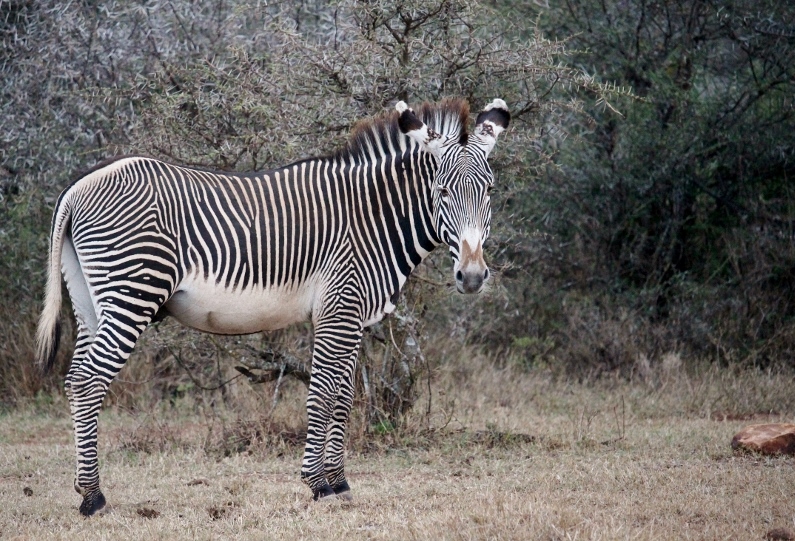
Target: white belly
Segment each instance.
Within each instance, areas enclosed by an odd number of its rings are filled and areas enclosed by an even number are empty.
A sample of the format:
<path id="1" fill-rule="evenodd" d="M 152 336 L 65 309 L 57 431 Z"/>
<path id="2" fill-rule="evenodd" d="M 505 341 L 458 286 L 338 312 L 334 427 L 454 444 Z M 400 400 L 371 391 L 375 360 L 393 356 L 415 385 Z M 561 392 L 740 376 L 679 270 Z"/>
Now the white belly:
<path id="1" fill-rule="evenodd" d="M 316 286 L 312 281 L 289 289 L 285 287 L 271 287 L 266 289 L 232 290 L 212 281 L 206 281 L 202 278 L 193 276 L 185 279 L 165 306 L 169 314 L 185 325 L 202 331 L 220 334 L 247 334 L 262 331 L 279 329 L 294 323 L 306 320 L 311 314 L 316 298 Z"/>

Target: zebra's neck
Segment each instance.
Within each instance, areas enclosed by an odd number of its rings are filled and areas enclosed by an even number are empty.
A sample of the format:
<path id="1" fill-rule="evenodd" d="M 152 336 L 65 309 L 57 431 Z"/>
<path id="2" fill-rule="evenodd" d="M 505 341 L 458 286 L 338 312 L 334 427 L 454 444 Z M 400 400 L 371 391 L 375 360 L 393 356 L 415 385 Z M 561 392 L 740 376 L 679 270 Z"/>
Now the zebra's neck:
<path id="1" fill-rule="evenodd" d="M 409 150 L 402 154 L 388 155 L 364 164 L 340 164 L 341 174 L 348 178 L 351 219 L 350 229 L 352 245 L 356 257 L 361 259 L 365 288 L 374 295 L 372 308 L 377 311 L 379 300 L 392 298 L 401 288 L 412 271 L 441 241 L 436 231 L 432 213 L 431 188 L 437 162 L 431 155 Z"/>

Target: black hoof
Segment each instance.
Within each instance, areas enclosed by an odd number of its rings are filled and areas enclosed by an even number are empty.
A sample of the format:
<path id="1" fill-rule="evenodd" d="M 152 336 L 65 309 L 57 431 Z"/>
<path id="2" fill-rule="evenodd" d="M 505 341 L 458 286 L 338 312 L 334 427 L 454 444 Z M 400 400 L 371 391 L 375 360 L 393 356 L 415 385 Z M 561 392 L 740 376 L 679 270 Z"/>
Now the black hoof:
<path id="1" fill-rule="evenodd" d="M 346 501 L 352 501 L 353 498 L 351 492 L 350 487 L 347 481 L 343 480 L 343 481 L 331 487 L 334 492 L 337 496 L 339 498 Z"/>
<path id="2" fill-rule="evenodd" d="M 104 508 L 106 504 L 106 500 L 102 492 L 98 490 L 84 496 L 83 502 L 80 506 L 79 510 L 82 515 L 87 517 L 93 515 Z"/>
<path id="3" fill-rule="evenodd" d="M 318 489 L 313 492 L 313 500 L 318 501 L 323 500 L 329 498 L 335 498 L 336 496 L 335 492 L 327 482 L 325 485 Z"/>

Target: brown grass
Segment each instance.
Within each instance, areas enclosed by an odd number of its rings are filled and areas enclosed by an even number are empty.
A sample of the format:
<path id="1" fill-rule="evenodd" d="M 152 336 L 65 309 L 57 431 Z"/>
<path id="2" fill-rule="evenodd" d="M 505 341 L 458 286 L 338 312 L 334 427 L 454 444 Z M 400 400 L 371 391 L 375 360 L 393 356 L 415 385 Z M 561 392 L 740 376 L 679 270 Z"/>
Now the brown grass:
<path id="1" fill-rule="evenodd" d="M 431 419 L 426 418 L 422 406 L 397 432 L 352 438 L 347 464 L 355 496 L 354 503 L 313 504 L 298 476 L 301 450 L 290 431 L 301 427 L 302 387 L 291 387 L 268 421 L 250 411 L 164 403 L 133 413 L 113 407 L 102 414 L 100 444 L 104 490 L 112 510 L 86 521 L 76 512 L 79 498 L 72 489 L 73 448 L 65 404 L 53 404 L 50 415 L 21 411 L 0 419 L 0 537 L 15 539 L 97 538 L 102 539 L 343 539 L 761 539 L 776 528 L 795 532 L 795 459 L 732 455 L 730 437 L 745 424 L 765 420 L 792 421 L 795 416 L 792 374 L 710 371 L 687 375 L 673 362 L 643 381 L 603 380 L 587 384 L 556 380 L 547 374 L 521 374 L 475 357 L 437 375 Z M 225 448 L 226 439 L 246 433 L 245 444 Z"/>

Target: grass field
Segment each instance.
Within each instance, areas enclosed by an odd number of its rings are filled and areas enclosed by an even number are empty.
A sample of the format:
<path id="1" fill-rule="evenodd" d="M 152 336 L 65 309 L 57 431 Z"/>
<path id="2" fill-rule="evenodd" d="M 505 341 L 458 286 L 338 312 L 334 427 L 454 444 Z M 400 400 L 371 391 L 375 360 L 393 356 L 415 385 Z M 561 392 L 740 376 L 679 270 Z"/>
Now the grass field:
<path id="1" fill-rule="evenodd" d="M 733 434 L 748 423 L 795 420 L 793 375 L 711 371 L 698 375 L 658 373 L 653 383 L 607 381 L 585 384 L 488 367 L 440 374 L 436 383 L 434 431 L 414 419 L 401 432 L 353 439 L 347 461 L 355 501 L 314 504 L 298 476 L 301 448 L 283 439 L 247 439 L 248 444 L 231 453 L 218 443 L 242 425 L 240 411 L 209 415 L 197 407 L 170 408 L 162 403 L 134 414 L 117 409 L 104 410 L 100 423 L 101 475 L 110 510 L 86 520 L 76 512 L 81 498 L 72 490 L 73 449 L 65 402 L 31 408 L 0 416 L 0 537 L 7 539 L 311 539 L 764 539 L 769 532 L 782 528 L 795 533 L 795 458 L 734 455 L 729 445 Z M 279 405 L 274 416 L 300 415 L 300 386 Z"/>

